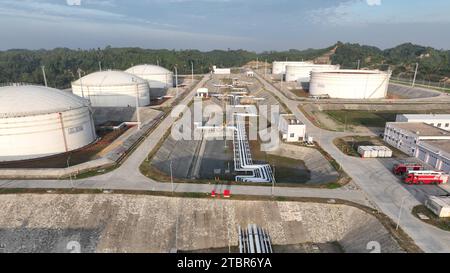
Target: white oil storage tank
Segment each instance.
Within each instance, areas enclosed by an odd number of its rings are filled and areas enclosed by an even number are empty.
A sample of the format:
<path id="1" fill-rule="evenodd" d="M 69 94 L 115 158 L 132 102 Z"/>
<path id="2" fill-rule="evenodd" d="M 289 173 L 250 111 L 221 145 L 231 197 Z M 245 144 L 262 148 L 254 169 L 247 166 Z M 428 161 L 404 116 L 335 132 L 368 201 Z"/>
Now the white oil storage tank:
<path id="1" fill-rule="evenodd" d="M 124 71 L 137 76 L 143 79 L 148 81 L 150 89 L 159 88 L 163 89 L 166 88 L 170 88 L 174 86 L 174 77 L 173 73 L 169 70 L 163 67 L 155 65 L 145 64 L 137 65 L 130 68 Z"/>
<path id="2" fill-rule="evenodd" d="M 391 73 L 375 70 L 335 70 L 331 71 L 311 71 L 310 89 L 309 91 L 311 96 L 329 96 L 330 98 L 351 99 L 381 99 L 386 97 Z"/>
<path id="3" fill-rule="evenodd" d="M 63 153 L 79 149 L 95 141 L 96 135 L 90 107 L 88 101 L 69 93 L 56 89 L 39 86 L 14 85 L 0 88 L 0 162 L 38 158 Z"/>
<path id="4" fill-rule="evenodd" d="M 117 71 L 109 70 L 107 71 L 96 72 L 85 76 L 72 83 L 72 89 L 73 93 L 81 97 L 88 99 L 93 107 L 136 107 L 136 96 L 140 107 L 150 105 L 150 91 L 147 81 L 139 77 L 123 71 Z"/>
<path id="5" fill-rule="evenodd" d="M 283 61 L 274 61 L 272 65 L 272 74 L 274 75 L 278 75 L 285 74 L 286 72 L 286 67 L 290 65 L 293 66 L 311 65 L 313 63 L 309 62 L 305 62 Z"/>
<path id="6" fill-rule="evenodd" d="M 300 83 L 305 82 L 309 82 L 310 80 L 310 75 L 312 71 L 324 71 L 337 70 L 341 67 L 338 65 L 326 65 L 310 64 L 308 65 L 287 65 L 286 68 L 286 81 L 289 82 L 296 82 Z"/>

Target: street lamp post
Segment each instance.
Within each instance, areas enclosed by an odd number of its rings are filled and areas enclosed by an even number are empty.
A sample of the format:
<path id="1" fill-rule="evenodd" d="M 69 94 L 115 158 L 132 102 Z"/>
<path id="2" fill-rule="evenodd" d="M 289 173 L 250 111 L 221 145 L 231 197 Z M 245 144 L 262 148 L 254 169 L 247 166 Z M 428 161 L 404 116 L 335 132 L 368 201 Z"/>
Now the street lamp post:
<path id="1" fill-rule="evenodd" d="M 398 217 L 397 221 L 396 230 L 398 230 L 400 223 L 401 215 L 403 207 L 405 201 L 408 196 L 406 196 L 402 199 L 400 208 Z"/>
<path id="2" fill-rule="evenodd" d="M 134 78 L 133 77 L 132 81 L 135 82 L 136 100 L 135 98 L 136 110 L 137 122 L 138 126 L 138 130 L 141 130 L 141 122 L 139 110 L 139 90 L 138 81 Z"/>

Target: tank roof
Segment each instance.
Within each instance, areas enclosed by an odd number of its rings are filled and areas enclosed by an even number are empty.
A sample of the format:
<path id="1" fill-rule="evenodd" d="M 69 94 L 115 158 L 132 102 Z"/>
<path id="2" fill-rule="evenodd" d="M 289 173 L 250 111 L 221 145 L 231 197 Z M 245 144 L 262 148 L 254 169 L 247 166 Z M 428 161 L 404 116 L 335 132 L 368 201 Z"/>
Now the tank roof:
<path id="1" fill-rule="evenodd" d="M 89 103 L 85 100 L 73 94 L 57 89 L 33 85 L 15 85 L 11 86 L 0 87 L 0 118 L 4 118 L 13 117 L 62 112 L 73 109 L 85 107 L 89 107 Z"/>
<path id="2" fill-rule="evenodd" d="M 140 75 L 155 75 L 168 74 L 172 73 L 171 71 L 163 67 L 155 65 L 149 64 L 144 64 L 140 65 L 137 65 L 130 68 L 125 71 L 126 72 L 133 74 Z"/>
<path id="3" fill-rule="evenodd" d="M 109 70 L 105 71 L 95 72 L 85 76 L 81 78 L 81 83 L 79 78 L 71 84 L 77 85 L 100 86 L 113 86 L 128 85 L 137 84 L 135 83 L 142 84 L 147 82 L 143 79 L 128 72 L 113 70 Z"/>

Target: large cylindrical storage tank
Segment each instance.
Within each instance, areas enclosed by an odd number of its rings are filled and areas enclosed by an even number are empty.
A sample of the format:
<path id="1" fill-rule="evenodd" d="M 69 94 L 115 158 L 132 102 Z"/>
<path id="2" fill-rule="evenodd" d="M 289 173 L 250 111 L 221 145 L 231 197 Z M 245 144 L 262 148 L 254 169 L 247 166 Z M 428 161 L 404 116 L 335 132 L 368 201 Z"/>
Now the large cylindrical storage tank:
<path id="1" fill-rule="evenodd" d="M 290 65 L 286 66 L 286 81 L 289 82 L 298 82 L 300 83 L 305 82 L 309 82 L 310 80 L 310 75 L 312 71 L 322 71 L 337 70 L 341 67 L 338 65 L 319 65 L 311 64 L 309 65 Z"/>
<path id="2" fill-rule="evenodd" d="M 286 67 L 289 65 L 298 65 L 296 66 L 305 65 L 311 65 L 311 63 L 307 62 L 288 62 L 284 61 L 282 62 L 275 61 L 272 65 L 272 74 L 277 75 L 285 74 L 286 72 Z"/>
<path id="3" fill-rule="evenodd" d="M 137 76 L 143 79 L 148 81 L 150 89 L 159 88 L 170 88 L 174 86 L 174 76 L 172 72 L 160 66 L 154 65 L 144 64 L 142 65 L 133 66 L 125 71 L 129 73 Z"/>
<path id="4" fill-rule="evenodd" d="M 331 98 L 354 99 L 380 99 L 386 97 L 391 74 L 392 73 L 374 70 L 337 70 L 333 71 L 312 71 L 311 73 L 310 90 L 309 91 L 311 96 L 322 96 L 327 95 Z"/>
<path id="5" fill-rule="evenodd" d="M 87 101 L 72 94 L 60 90 L 39 86 L 8 86 L 0 88 L 0 161 L 11 161 L 38 158 L 67 152 L 79 149 L 95 141 L 96 135 L 91 110 Z"/>
<path id="6" fill-rule="evenodd" d="M 109 71 L 96 72 L 85 76 L 72 83 L 72 89 L 73 93 L 81 97 L 88 99 L 93 107 L 136 107 L 136 98 L 138 95 L 139 106 L 146 106 L 150 104 L 150 91 L 147 81 L 139 77 L 126 72 L 107 70 Z"/>

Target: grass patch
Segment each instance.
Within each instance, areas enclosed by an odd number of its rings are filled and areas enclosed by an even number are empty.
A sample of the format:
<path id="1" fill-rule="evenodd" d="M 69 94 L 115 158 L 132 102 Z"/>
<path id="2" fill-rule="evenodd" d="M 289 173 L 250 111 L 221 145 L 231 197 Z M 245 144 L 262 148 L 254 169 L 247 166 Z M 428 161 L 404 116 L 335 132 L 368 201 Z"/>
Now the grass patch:
<path id="1" fill-rule="evenodd" d="M 375 127 L 385 127 L 386 122 L 395 121 L 397 112 L 373 112 L 367 111 L 345 110 L 327 110 L 329 111 L 324 111 L 326 114 L 339 123 L 349 126 L 350 125 L 356 126 Z"/>
<path id="2" fill-rule="evenodd" d="M 416 217 L 422 221 L 426 223 L 434 226 L 438 228 L 446 231 L 450 231 L 450 218 L 440 218 L 436 215 L 424 205 L 419 205 L 415 207 L 414 207 L 412 211 L 412 214 Z M 429 218 L 428 220 L 424 220 L 419 217 L 419 214 L 423 214 Z"/>
<path id="3" fill-rule="evenodd" d="M 381 138 L 377 137 L 365 136 L 349 136 L 347 137 L 334 139 L 333 142 L 336 147 L 343 153 L 349 156 L 356 157 L 360 157 L 360 154 L 358 152 L 358 146 L 385 146 L 392 150 L 393 154 L 392 158 L 404 158 L 408 156 L 398 149 L 391 146 L 384 142 Z"/>

